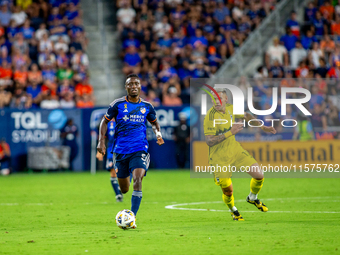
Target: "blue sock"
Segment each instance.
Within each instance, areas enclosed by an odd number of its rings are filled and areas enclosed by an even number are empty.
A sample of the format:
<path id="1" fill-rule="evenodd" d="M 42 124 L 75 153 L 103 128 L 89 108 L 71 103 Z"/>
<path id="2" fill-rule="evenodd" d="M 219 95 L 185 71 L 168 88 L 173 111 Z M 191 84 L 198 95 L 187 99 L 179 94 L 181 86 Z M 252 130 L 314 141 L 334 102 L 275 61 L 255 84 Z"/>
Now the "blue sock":
<path id="1" fill-rule="evenodd" d="M 120 195 L 121 193 L 120 187 L 119 186 L 118 181 L 116 177 L 111 177 L 110 180 L 111 180 L 111 184 L 113 188 L 116 195 Z"/>
<path id="2" fill-rule="evenodd" d="M 131 211 L 136 215 L 138 211 L 142 198 L 142 191 L 136 191 L 134 190 L 132 194 L 131 203 Z"/>

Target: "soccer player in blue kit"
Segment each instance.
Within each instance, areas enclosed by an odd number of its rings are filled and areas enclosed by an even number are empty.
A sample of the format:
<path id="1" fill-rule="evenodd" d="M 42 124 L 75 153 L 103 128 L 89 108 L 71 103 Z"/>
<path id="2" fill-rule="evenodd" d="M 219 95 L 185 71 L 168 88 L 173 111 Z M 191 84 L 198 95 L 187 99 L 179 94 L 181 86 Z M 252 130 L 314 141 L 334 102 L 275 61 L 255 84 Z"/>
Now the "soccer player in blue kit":
<path id="1" fill-rule="evenodd" d="M 97 148 L 98 152 L 104 155 L 106 150 L 105 143 L 105 135 L 107 131 L 107 125 L 114 117 L 116 124 L 113 145 L 113 151 L 115 154 L 115 163 L 117 170 L 117 174 L 119 185 L 123 194 L 128 192 L 130 184 L 130 175 L 132 172 L 133 182 L 133 189 L 131 201 L 131 211 L 136 215 L 140 205 L 142 197 L 142 181 L 148 169 L 150 157 L 147 151 L 149 147 L 146 136 L 146 121 L 149 121 L 156 136 L 158 145 L 164 144 L 160 130 L 160 126 L 157 120 L 155 111 L 152 105 L 148 102 L 140 98 L 141 84 L 137 74 L 131 74 L 126 77 L 125 88 L 127 92 L 127 96 L 122 97 L 113 101 L 110 105 L 100 124 L 99 131 L 99 140 Z"/>
<path id="2" fill-rule="evenodd" d="M 114 120 L 112 120 L 108 123 L 107 132 L 108 144 L 107 149 L 107 153 L 106 168 L 110 173 L 110 179 L 112 187 L 116 195 L 116 200 L 117 202 L 121 202 L 123 201 L 123 197 L 118 183 L 116 172 L 116 167 L 114 163 L 114 156 L 112 151 L 113 147 L 114 138 L 115 130 L 115 124 Z"/>

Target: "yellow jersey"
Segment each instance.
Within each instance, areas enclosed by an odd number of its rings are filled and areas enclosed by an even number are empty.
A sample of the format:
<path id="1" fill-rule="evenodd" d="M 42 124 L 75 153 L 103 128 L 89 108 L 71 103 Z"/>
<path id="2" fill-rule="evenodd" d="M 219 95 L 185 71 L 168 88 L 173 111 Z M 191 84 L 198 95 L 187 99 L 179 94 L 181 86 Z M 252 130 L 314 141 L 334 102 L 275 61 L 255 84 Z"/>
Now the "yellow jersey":
<path id="1" fill-rule="evenodd" d="M 204 135 L 221 135 L 227 133 L 231 128 L 231 121 L 235 124 L 235 118 L 243 118 L 243 115 L 233 115 L 233 105 L 227 103 L 225 113 L 219 112 L 213 107 L 208 111 L 204 120 Z M 241 147 L 240 143 L 235 140 L 235 136 L 232 135 L 220 143 L 213 146 L 209 147 L 209 164 L 212 165 L 220 164 L 218 165 L 227 164 L 231 164 L 234 160 L 235 155 L 239 152 L 245 150 Z"/>

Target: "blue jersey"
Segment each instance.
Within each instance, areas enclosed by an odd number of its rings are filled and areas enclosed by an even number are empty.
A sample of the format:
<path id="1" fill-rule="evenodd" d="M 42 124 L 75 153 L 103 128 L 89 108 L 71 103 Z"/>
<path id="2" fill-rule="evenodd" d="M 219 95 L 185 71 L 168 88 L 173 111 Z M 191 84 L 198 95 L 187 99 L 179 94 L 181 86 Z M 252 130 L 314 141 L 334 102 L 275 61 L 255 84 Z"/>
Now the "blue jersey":
<path id="1" fill-rule="evenodd" d="M 107 152 L 108 156 L 112 151 L 112 148 L 114 140 L 115 128 L 115 123 L 114 121 L 110 121 L 108 124 L 107 129 L 107 135 L 108 141 Z"/>
<path id="2" fill-rule="evenodd" d="M 115 119 L 115 130 L 113 142 L 113 152 L 120 154 L 128 154 L 133 153 L 139 151 L 148 151 L 148 144 L 146 136 L 147 120 L 150 122 L 156 122 L 156 113 L 152 105 L 148 102 L 142 99 L 140 99 L 138 103 L 129 102 L 125 96 L 112 102 L 105 115 L 105 118 L 108 120 Z"/>

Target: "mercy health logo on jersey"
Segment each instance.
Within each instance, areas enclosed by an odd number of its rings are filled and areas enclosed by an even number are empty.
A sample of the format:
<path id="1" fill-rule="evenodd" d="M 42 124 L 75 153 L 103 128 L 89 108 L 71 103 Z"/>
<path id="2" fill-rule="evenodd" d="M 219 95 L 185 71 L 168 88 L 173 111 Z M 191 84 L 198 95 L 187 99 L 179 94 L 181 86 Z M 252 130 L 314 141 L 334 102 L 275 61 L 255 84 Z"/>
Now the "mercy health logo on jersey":
<path id="1" fill-rule="evenodd" d="M 222 106 L 222 101 L 220 96 L 217 91 L 228 90 L 231 92 L 233 105 L 233 115 L 243 115 L 245 111 L 244 106 L 245 99 L 242 90 L 237 86 L 229 84 L 217 84 L 213 87 L 205 84 L 203 85 L 211 90 L 211 92 L 203 88 L 200 89 L 208 93 L 201 95 L 201 114 L 206 115 L 207 111 L 207 94 L 209 95 L 215 105 L 217 104 L 216 99 Z M 281 116 L 287 116 L 287 105 L 295 105 L 305 116 L 309 116 L 313 115 L 302 105 L 311 99 L 311 93 L 307 89 L 294 87 L 283 87 L 281 90 Z M 278 87 L 272 87 L 272 104 L 269 109 L 261 110 L 255 109 L 253 99 L 253 88 L 248 86 L 247 92 L 248 96 L 247 101 L 248 108 L 251 113 L 262 116 L 267 116 L 275 112 L 278 106 Z M 294 119 L 283 119 L 281 122 L 280 119 L 266 118 L 265 121 L 272 123 L 270 124 L 273 128 L 275 121 L 279 121 L 283 127 L 293 127 L 297 126 L 297 121 Z M 248 120 L 248 126 L 253 127 L 261 127 L 266 124 L 260 119 Z M 220 119 L 214 120 L 214 124 L 225 124 L 231 121 L 231 125 L 233 125 L 232 120 Z M 258 121 L 262 124 L 258 126 L 252 125 L 252 121 Z M 288 98 L 293 94 L 303 96 L 298 98 Z M 245 125 L 245 120 L 242 122 L 237 123 Z M 291 125 L 286 124 L 294 122 Z"/>
<path id="2" fill-rule="evenodd" d="M 60 140 L 60 129 L 65 125 L 67 118 L 64 112 L 60 110 L 55 110 L 50 112 L 46 111 L 40 111 L 12 112 L 10 116 L 11 118 L 12 133 L 11 135 L 13 143 L 24 143 L 31 142 L 35 143 L 48 142 L 52 143 Z"/>

